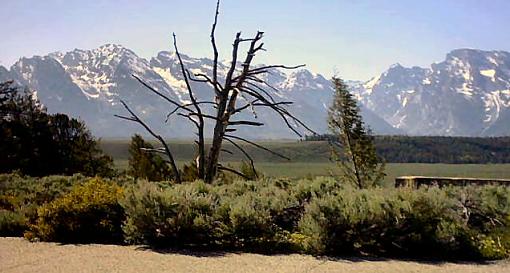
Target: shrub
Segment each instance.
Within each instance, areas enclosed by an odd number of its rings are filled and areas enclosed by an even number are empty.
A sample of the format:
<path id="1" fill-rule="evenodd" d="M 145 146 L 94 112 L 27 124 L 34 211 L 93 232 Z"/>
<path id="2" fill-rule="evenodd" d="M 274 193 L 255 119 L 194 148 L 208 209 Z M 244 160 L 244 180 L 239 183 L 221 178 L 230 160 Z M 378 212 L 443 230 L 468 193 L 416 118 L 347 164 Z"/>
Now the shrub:
<path id="1" fill-rule="evenodd" d="M 299 210 L 291 210 L 297 205 L 297 201 L 286 190 L 279 187 L 275 186 L 275 181 L 270 179 L 266 179 L 253 182 L 237 181 L 230 185 L 223 185 L 217 189 L 224 192 L 220 201 L 220 207 L 218 211 L 219 217 L 226 225 L 227 235 L 231 238 L 227 241 L 236 248 L 243 248 L 261 251 L 276 251 L 284 249 L 289 244 L 288 240 L 289 232 L 295 227 L 300 216 Z"/>
<path id="2" fill-rule="evenodd" d="M 62 195 L 70 191 L 73 186 L 78 184 L 82 184 L 88 179 L 84 176 L 79 174 L 71 176 L 49 176 L 38 178 L 20 175 L 16 173 L 11 174 L 0 174 L 0 194 L 4 197 L 2 206 L 10 206 L 6 204 L 8 203 L 13 207 L 26 206 L 30 204 L 39 205 L 49 202 Z"/>
<path id="3" fill-rule="evenodd" d="M 290 195 L 285 191 L 260 181 L 256 183 L 244 181 L 235 181 L 230 184 L 216 185 L 209 185 L 199 181 L 164 188 L 141 181 L 135 186 L 129 189 L 122 204 L 126 213 L 127 219 L 123 229 L 129 242 L 144 243 L 156 246 L 174 246 L 240 248 L 247 249 L 266 249 L 270 246 L 276 246 L 285 241 L 282 227 L 278 227 L 275 220 L 290 202 Z"/>
<path id="4" fill-rule="evenodd" d="M 302 179 L 297 181 L 294 186 L 290 189 L 292 193 L 301 203 L 310 201 L 312 198 L 316 198 L 331 193 L 340 189 L 344 186 L 332 177 L 317 177 L 313 179 Z"/>
<path id="5" fill-rule="evenodd" d="M 510 256 L 510 188 L 498 186 L 486 186 L 484 187 L 467 187 L 463 188 L 457 187 L 451 187 L 448 191 L 455 199 L 460 209 L 463 213 L 464 218 L 471 230 L 471 240 L 472 246 L 476 249 L 476 253 L 480 258 L 487 259 L 498 259 Z"/>
<path id="6" fill-rule="evenodd" d="M 479 252 L 480 256 L 486 259 L 502 259 L 506 258 L 510 255 L 510 251 L 501 241 L 498 236 L 495 240 L 493 237 L 481 234 L 476 237 L 471 238 L 474 246 Z"/>
<path id="7" fill-rule="evenodd" d="M 29 222 L 33 222 L 37 217 L 37 209 L 38 207 L 55 199 L 70 191 L 73 185 L 81 184 L 87 179 L 81 175 L 77 175 L 68 177 L 62 176 L 51 176 L 40 178 L 36 178 L 24 176 L 15 173 L 13 174 L 0 174 L 0 210 L 2 214 L 2 230 L 0 234 L 6 236 L 17 236 L 22 235 L 25 230 L 27 230 Z"/>
<path id="8" fill-rule="evenodd" d="M 27 221 L 26 217 L 22 214 L 18 212 L 9 211 L 5 210 L 0 210 L 0 236 L 22 236 L 27 227 Z"/>
<path id="9" fill-rule="evenodd" d="M 475 244 L 469 239 L 472 234 L 481 234 L 488 232 L 471 225 L 463 216 L 463 209 L 458 206 L 457 198 L 461 192 L 452 192 L 448 190 L 436 188 L 414 190 L 402 189 L 378 189 L 357 191 L 347 188 L 332 192 L 322 197 L 313 199 L 306 207 L 305 213 L 299 224 L 299 232 L 308 238 L 302 242 L 304 251 L 320 254 L 339 255 L 356 255 L 365 254 L 391 256 L 416 256 L 423 257 L 430 256 L 448 258 L 458 257 L 463 258 L 490 258 Z M 478 193 L 483 192 L 484 188 L 477 188 Z M 493 198 L 486 196 L 485 198 L 492 200 Z"/>
<path id="10" fill-rule="evenodd" d="M 126 213 L 126 221 L 123 228 L 128 242 L 135 243 L 143 243 L 158 246 L 171 246 L 187 244 L 204 244 L 211 241 L 214 236 L 211 232 L 213 223 L 211 219 L 213 206 L 216 200 L 209 192 L 210 186 L 200 182 L 177 185 L 165 189 L 155 184 L 150 184 L 145 181 L 140 182 L 126 191 L 125 197 L 121 203 Z"/>
<path id="11" fill-rule="evenodd" d="M 344 185 L 329 177 L 298 180 L 264 178 L 254 181 L 232 180 L 218 180 L 213 185 L 198 181 L 176 184 L 161 182 L 136 181 L 128 177 L 118 177 L 114 180 L 92 179 L 79 175 L 70 177 L 54 176 L 37 179 L 15 175 L 0 175 L 0 236 L 18 236 L 29 226 L 31 231 L 25 234 L 27 238 L 76 243 L 95 242 L 118 242 L 140 243 L 158 247 L 193 247 L 265 252 L 293 251 L 324 255 L 354 255 L 405 256 L 443 258 L 499 259 L 510 256 L 510 188 L 493 186 L 473 187 L 421 188 L 417 190 L 400 188 L 377 188 L 360 190 Z"/>
<path id="12" fill-rule="evenodd" d="M 346 186 L 340 186 L 331 178 L 319 178 L 312 180 L 302 180 L 295 182 L 279 179 L 263 179 L 256 181 L 236 181 L 211 185 L 199 181 L 171 186 L 164 186 L 139 182 L 128 191 L 122 204 L 126 212 L 127 220 L 123 228 L 129 241 L 157 246 L 225 248 L 270 252 L 288 250 L 327 255 L 364 255 L 491 259 L 508 255 L 509 222 L 508 189 L 499 187 L 399 189 L 387 189 L 381 188 L 361 190 Z"/>
<path id="13" fill-rule="evenodd" d="M 122 196 L 122 188 L 113 182 L 105 181 L 98 178 L 94 178 L 82 185 L 75 185 L 70 192 L 38 208 L 37 213 L 38 216 L 35 225 L 32 226 L 33 235 L 45 241 L 56 241 L 69 243 L 102 242 L 100 243 L 121 242 L 122 238 L 121 224 L 123 220 L 123 212 L 121 207 L 118 203 L 118 199 Z"/>

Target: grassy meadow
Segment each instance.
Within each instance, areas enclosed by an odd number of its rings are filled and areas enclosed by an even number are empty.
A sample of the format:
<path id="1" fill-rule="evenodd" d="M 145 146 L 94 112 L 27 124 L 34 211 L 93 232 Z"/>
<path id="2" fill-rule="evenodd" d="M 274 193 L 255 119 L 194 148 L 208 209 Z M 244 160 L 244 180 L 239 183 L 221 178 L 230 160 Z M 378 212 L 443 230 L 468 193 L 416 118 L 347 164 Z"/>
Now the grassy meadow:
<path id="1" fill-rule="evenodd" d="M 258 170 L 267 176 L 276 177 L 289 177 L 294 178 L 324 176 L 337 173 L 338 171 L 334 163 L 329 162 L 330 149 L 326 142 L 318 141 L 261 141 L 259 143 L 289 157 L 290 161 L 249 146 L 244 146 L 253 157 Z M 439 164 L 417 163 L 387 163 L 385 184 L 393 184 L 395 177 L 409 175 L 490 178 L 510 178 L 510 164 Z M 117 168 L 122 170 L 127 168 L 129 154 L 128 152 L 129 140 L 107 140 L 101 140 L 101 146 L 105 152 L 113 157 Z M 170 141 L 170 145 L 180 166 L 187 163 L 193 158 L 193 146 L 189 140 Z M 233 146 L 225 143 L 225 148 L 230 150 L 233 154 L 223 154 L 224 164 L 235 166 L 244 159 L 242 154 L 235 150 Z"/>

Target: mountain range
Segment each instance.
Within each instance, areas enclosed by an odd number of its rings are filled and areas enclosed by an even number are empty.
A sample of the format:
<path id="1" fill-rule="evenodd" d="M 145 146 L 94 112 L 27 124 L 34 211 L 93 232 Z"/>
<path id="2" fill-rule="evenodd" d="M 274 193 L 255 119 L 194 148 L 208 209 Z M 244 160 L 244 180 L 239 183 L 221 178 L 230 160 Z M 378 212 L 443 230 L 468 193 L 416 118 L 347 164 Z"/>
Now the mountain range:
<path id="1" fill-rule="evenodd" d="M 457 136 L 491 136 L 510 135 L 510 53 L 502 51 L 486 51 L 471 49 L 456 49 L 447 54 L 444 61 L 432 64 L 429 68 L 413 67 L 409 68 L 396 64 L 381 74 L 367 81 L 347 81 L 359 103 L 364 120 L 376 134 L 438 135 Z M 168 137 L 185 138 L 193 136 L 193 129 L 185 119 L 174 118 L 166 121 L 166 115 L 174 108 L 156 96 L 130 75 L 135 74 L 156 89 L 177 101 L 189 102 L 176 54 L 172 52 L 162 51 L 149 60 L 140 57 L 132 51 L 119 45 L 108 44 L 92 50 L 75 50 L 65 53 L 56 52 L 47 55 L 20 59 L 8 69 L 0 65 L 0 81 L 11 79 L 21 86 L 27 86 L 50 112 L 62 112 L 84 120 L 95 135 L 103 137 L 125 137 L 144 131 L 137 125 L 115 118 L 113 114 L 126 114 L 119 102 L 123 99 L 145 120 L 160 133 Z M 295 102 L 287 108 L 318 133 L 327 132 L 327 110 L 334 91 L 329 80 L 306 69 L 287 71 L 272 69 L 265 80 L 276 88 L 267 90 L 277 99 Z M 265 123 L 264 129 L 243 128 L 239 133 L 244 136 L 257 139 L 291 138 L 295 136 L 272 111 L 257 110 L 257 120 Z M 184 64 L 193 73 L 212 74 L 212 59 L 196 58 L 181 54 Z M 213 92 L 204 83 L 193 82 L 192 86 L 199 100 L 212 100 Z M 229 66 L 228 62 L 220 62 L 219 67 L 219 77 L 223 79 Z M 243 118 L 254 118 L 249 110 Z"/>

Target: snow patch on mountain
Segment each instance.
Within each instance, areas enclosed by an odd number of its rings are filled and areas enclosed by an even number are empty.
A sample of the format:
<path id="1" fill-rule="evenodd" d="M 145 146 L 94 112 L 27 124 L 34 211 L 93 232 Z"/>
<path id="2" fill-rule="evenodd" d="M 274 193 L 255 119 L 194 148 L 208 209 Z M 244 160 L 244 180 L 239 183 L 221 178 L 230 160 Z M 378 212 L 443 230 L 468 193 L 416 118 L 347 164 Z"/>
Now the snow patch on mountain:
<path id="1" fill-rule="evenodd" d="M 444 61 L 432 64 L 430 68 L 404 67 L 398 63 L 391 66 L 384 72 L 368 81 L 346 81 L 356 99 L 360 102 L 360 108 L 366 122 L 377 133 L 423 135 L 510 135 L 510 53 L 502 51 L 485 51 L 469 49 L 459 49 L 448 53 Z M 104 136 L 124 136 L 141 131 L 137 125 L 120 122 L 112 115 L 125 113 L 118 100 L 123 100 L 161 133 L 173 137 L 190 137 L 194 129 L 181 119 L 174 119 L 164 124 L 166 114 L 174 108 L 133 78 L 134 73 L 149 85 L 174 101 L 189 103 L 190 99 L 177 56 L 174 52 L 162 51 L 148 61 L 138 56 L 132 51 L 119 45 L 108 44 L 92 50 L 75 50 L 65 53 L 54 53 L 42 57 L 22 58 L 8 70 L 0 68 L 0 79 L 13 79 L 38 91 L 37 96 L 50 110 L 61 111 L 84 119 L 96 135 Z M 331 82 L 320 74 L 316 74 L 305 69 L 293 70 L 270 69 L 270 73 L 261 76 L 271 87 L 267 86 L 268 95 L 278 100 L 295 102 L 288 109 L 317 131 L 322 133 L 327 131 L 327 113 L 334 91 Z M 282 121 L 270 111 L 257 108 L 257 120 L 266 123 L 266 130 L 241 130 L 242 135 L 252 138 L 277 138 L 294 136 Z M 200 74 L 212 75 L 213 60 L 205 58 L 196 58 L 181 54 L 182 60 L 193 78 L 201 78 Z M 198 101 L 211 100 L 214 93 L 208 84 L 190 81 Z M 231 65 L 228 61 L 219 61 L 218 66 L 218 78 L 223 81 Z M 254 118 L 250 112 L 242 118 Z M 214 109 L 205 109 L 210 113 Z"/>
<path id="2" fill-rule="evenodd" d="M 116 83 L 113 78 L 115 71 L 122 59 L 127 55 L 133 55 L 135 54 L 119 45 L 108 44 L 93 50 L 83 50 L 77 49 L 66 54 L 58 53 L 50 55 L 61 64 L 72 79 L 82 90 L 85 95 L 91 99 L 97 99 L 101 97 L 111 102 L 116 94 L 113 90 L 115 89 Z M 131 61 L 129 64 L 134 72 L 142 70 L 139 64 Z"/>
<path id="3" fill-rule="evenodd" d="M 495 76 L 496 71 L 493 69 L 488 69 L 484 70 L 480 70 L 480 74 L 484 76 L 488 77 L 494 82 L 496 81 Z"/>
<path id="4" fill-rule="evenodd" d="M 446 59 L 442 62 L 432 64 L 430 68 L 421 68 L 417 67 L 405 68 L 398 64 L 393 65 L 386 71 L 357 88 L 354 94 L 370 109 L 379 115 L 396 128 L 400 128 L 411 134 L 424 135 L 436 134 L 441 135 L 481 135 L 494 133 L 501 134 L 510 134 L 510 121 L 504 121 L 500 119 L 508 119 L 510 108 L 507 91 L 510 87 L 510 53 L 502 51 L 486 51 L 470 49 L 457 49 L 447 54 Z"/>

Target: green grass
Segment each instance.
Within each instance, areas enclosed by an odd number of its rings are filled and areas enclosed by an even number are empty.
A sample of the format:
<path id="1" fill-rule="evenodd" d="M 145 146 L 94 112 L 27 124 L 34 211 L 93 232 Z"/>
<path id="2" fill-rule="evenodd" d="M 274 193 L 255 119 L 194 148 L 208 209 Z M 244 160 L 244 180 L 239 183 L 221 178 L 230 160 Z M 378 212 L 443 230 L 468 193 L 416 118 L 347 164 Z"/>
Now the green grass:
<path id="1" fill-rule="evenodd" d="M 251 147 L 245 146 L 256 162 L 257 169 L 265 175 L 275 177 L 287 177 L 296 178 L 322 176 L 326 176 L 332 173 L 338 174 L 338 170 L 334 163 L 329 162 L 329 147 L 321 142 L 264 141 L 259 143 L 271 148 L 291 158 L 291 161 L 284 160 L 268 153 Z M 434 176 L 461 177 L 494 178 L 510 178 L 510 164 L 436 164 L 414 163 L 387 163 L 385 184 L 393 184 L 395 177 L 411 175 Z M 128 164 L 128 152 L 129 140 L 103 140 L 101 145 L 105 152 L 112 156 L 118 169 L 126 169 Z M 179 165 L 190 162 L 193 157 L 193 145 L 188 141 L 171 141 L 170 145 Z M 232 151 L 234 155 L 226 154 L 222 155 L 225 164 L 237 165 L 243 159 L 243 155 L 235 151 L 235 147 L 225 144 L 225 148 Z"/>
<path id="2" fill-rule="evenodd" d="M 510 164 L 432 164 L 410 163 L 390 163 L 386 165 L 386 171 L 385 184 L 390 184 L 394 183 L 396 177 L 401 176 L 413 175 L 430 176 L 461 177 L 494 178 L 510 178 Z M 276 163 L 260 162 L 257 166 L 263 173 L 269 176 L 308 177 L 306 176 L 323 176 L 328 175 L 332 172 L 337 174 L 338 170 L 335 164 L 329 163 L 306 163 L 302 162 L 290 163 Z"/>
<path id="3" fill-rule="evenodd" d="M 429 176 L 460 177 L 493 178 L 510 179 L 510 164 L 435 164 L 413 163 L 387 163 L 386 170 L 385 184 L 390 185 L 394 183 L 396 177 L 401 176 Z M 291 162 L 287 163 L 275 162 L 256 162 L 257 170 L 267 176 L 276 177 L 284 177 L 297 178 L 323 176 L 327 176 L 331 174 L 338 174 L 339 172 L 335 164 L 323 162 Z M 120 169 L 127 169 L 127 160 L 115 160 L 116 166 Z M 228 162 L 225 164 L 236 166 L 239 162 Z M 178 161 L 179 165 L 186 163 L 185 161 Z"/>
<path id="4" fill-rule="evenodd" d="M 280 141 L 256 141 L 260 144 L 290 158 L 294 162 L 329 162 L 330 150 L 328 144 L 322 141 L 294 141 L 284 140 Z M 127 160 L 129 156 L 128 149 L 130 142 L 128 138 L 123 140 L 103 140 L 99 143 L 102 149 L 116 160 Z M 191 141 L 177 140 L 169 141 L 169 146 L 173 154 L 177 161 L 190 161 L 191 158 L 194 158 L 194 146 Z M 243 143 L 239 143 L 253 158 L 257 162 L 287 162 L 287 160 L 265 151 Z M 224 143 L 223 148 L 233 154 L 226 153 L 222 153 L 222 160 L 235 162 L 245 159 L 244 155 L 235 147 L 229 143 Z M 161 146 L 159 143 L 148 141 L 155 146 Z"/>

